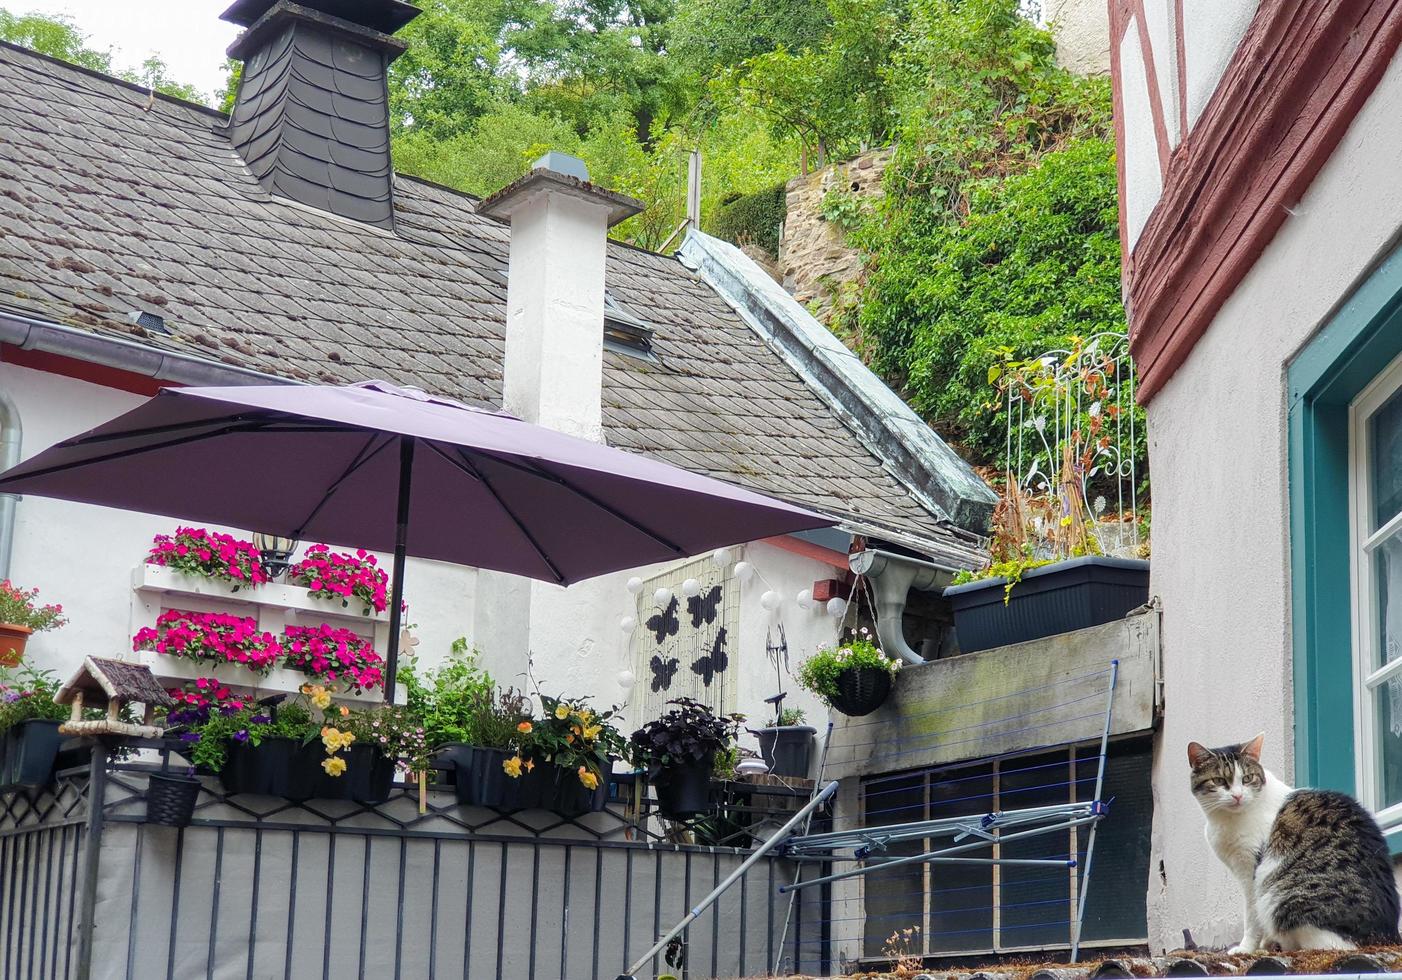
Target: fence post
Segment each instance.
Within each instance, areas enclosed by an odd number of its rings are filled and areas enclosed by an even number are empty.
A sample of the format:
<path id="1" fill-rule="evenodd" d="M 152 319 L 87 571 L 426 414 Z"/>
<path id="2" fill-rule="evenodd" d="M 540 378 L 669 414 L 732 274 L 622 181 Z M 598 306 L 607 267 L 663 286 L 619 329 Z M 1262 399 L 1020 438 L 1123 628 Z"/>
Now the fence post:
<path id="1" fill-rule="evenodd" d="M 78 945 L 77 980 L 91 980 L 96 897 L 102 836 L 103 832 L 107 756 L 105 744 L 97 738 L 92 749 L 88 790 L 88 809 L 84 849 L 84 863 L 80 899 L 80 917 Z"/>

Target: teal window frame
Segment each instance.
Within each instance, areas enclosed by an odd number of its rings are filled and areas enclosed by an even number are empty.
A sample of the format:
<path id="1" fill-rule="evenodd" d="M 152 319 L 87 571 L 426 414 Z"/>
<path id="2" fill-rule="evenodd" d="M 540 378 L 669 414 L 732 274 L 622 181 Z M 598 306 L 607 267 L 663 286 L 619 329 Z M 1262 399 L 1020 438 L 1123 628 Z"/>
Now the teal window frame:
<path id="1" fill-rule="evenodd" d="M 1402 248 L 1398 248 L 1380 262 L 1287 367 L 1292 636 L 1295 725 L 1295 784 L 1356 792 L 1351 572 L 1349 408 L 1356 396 L 1402 352 Z M 1394 835 L 1394 853 L 1402 842 Z"/>

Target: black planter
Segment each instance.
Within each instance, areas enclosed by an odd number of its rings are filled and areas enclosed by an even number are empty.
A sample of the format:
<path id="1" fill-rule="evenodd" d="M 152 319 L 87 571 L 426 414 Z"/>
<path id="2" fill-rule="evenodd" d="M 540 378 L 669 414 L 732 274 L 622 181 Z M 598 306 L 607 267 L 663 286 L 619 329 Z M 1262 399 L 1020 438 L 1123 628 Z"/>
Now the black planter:
<path id="1" fill-rule="evenodd" d="M 892 685 L 892 675 L 888 669 L 877 667 L 853 667 L 843 670 L 837 677 L 837 694 L 830 698 L 831 707 L 848 716 L 864 716 L 876 710 L 888 698 Z"/>
<path id="2" fill-rule="evenodd" d="M 188 827 L 192 818 L 202 781 L 195 777 L 153 772 L 149 777 L 146 798 L 146 823 L 178 828 Z"/>
<path id="3" fill-rule="evenodd" d="M 348 764 L 340 776 L 330 776 L 323 767 L 323 762 L 329 757 L 320 739 L 302 745 L 295 761 L 296 784 L 293 788 L 297 799 L 348 800 L 369 804 L 384 803 L 389 797 L 393 786 L 394 762 L 368 743 L 353 744 L 336 755 Z"/>
<path id="4" fill-rule="evenodd" d="M 51 781 L 61 739 L 58 730 L 60 722 L 43 719 L 33 719 L 16 724 L 6 731 L 0 739 L 0 789 L 42 786 Z"/>
<path id="5" fill-rule="evenodd" d="M 606 773 L 597 788 L 590 790 L 580 782 L 577 770 L 571 770 L 551 764 L 543 768 L 544 797 L 541 806 L 567 817 L 576 817 L 588 812 L 599 812 L 606 808 L 608 790 L 608 781 Z"/>
<path id="6" fill-rule="evenodd" d="M 1004 604 L 1006 579 L 999 577 L 947 588 L 943 594 L 951 603 L 960 650 L 968 653 L 1069 632 L 1113 621 L 1149 601 L 1149 565 L 1148 561 L 1093 556 L 1067 560 L 1027 571 L 1013 587 Z"/>
<path id="7" fill-rule="evenodd" d="M 276 796 L 294 799 L 308 799 L 307 789 L 297 762 L 304 745 L 298 741 L 287 737 L 264 737 L 258 745 L 245 742 L 229 742 L 226 762 L 218 775 L 227 792 Z"/>
<path id="8" fill-rule="evenodd" d="M 657 796 L 660 813 L 665 817 L 676 819 L 685 819 L 706 811 L 710 808 L 710 793 L 714 760 L 713 756 L 708 756 L 704 761 L 688 766 L 663 768 L 651 781 Z"/>
<path id="9" fill-rule="evenodd" d="M 816 729 L 806 726 L 778 726 L 755 730 L 764 760 L 769 767 L 772 775 L 786 777 L 807 778 L 812 748 Z"/>

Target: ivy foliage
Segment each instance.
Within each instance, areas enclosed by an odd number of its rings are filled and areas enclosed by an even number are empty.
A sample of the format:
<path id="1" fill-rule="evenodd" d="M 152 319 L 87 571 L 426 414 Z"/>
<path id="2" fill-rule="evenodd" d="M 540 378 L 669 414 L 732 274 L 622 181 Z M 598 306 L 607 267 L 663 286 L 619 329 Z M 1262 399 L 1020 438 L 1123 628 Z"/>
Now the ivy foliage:
<path id="1" fill-rule="evenodd" d="M 739 244 L 754 243 L 773 256 L 778 256 L 780 231 L 787 213 L 786 184 L 780 184 L 752 194 L 734 196 L 733 200 L 720 204 L 710 222 L 709 232 L 717 237 Z"/>
<path id="2" fill-rule="evenodd" d="M 835 327 L 920 412 L 978 463 L 998 461 L 1006 439 L 1006 423 L 988 383 L 989 368 L 1009 357 L 1032 357 L 1075 336 L 1124 331 L 1109 83 L 1075 76 L 1056 66 L 1054 39 L 1018 15 L 1017 0 L 911 0 L 910 23 L 889 67 L 899 116 L 894 160 L 884 179 L 885 195 L 851 237 L 867 255 L 868 278 L 859 300 L 840 313 Z"/>

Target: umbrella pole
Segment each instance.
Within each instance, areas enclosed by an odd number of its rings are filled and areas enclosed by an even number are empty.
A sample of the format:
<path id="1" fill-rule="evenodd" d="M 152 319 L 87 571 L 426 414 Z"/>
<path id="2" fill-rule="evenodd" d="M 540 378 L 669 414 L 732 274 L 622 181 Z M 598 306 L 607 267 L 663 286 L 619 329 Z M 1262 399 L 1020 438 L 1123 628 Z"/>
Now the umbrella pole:
<path id="1" fill-rule="evenodd" d="M 410 498 L 415 442 L 412 436 L 399 436 L 400 461 L 396 521 L 396 540 L 392 566 L 390 613 L 390 627 L 386 663 L 384 697 L 386 703 L 394 702 L 403 610 L 404 578 L 410 505 Z"/>

